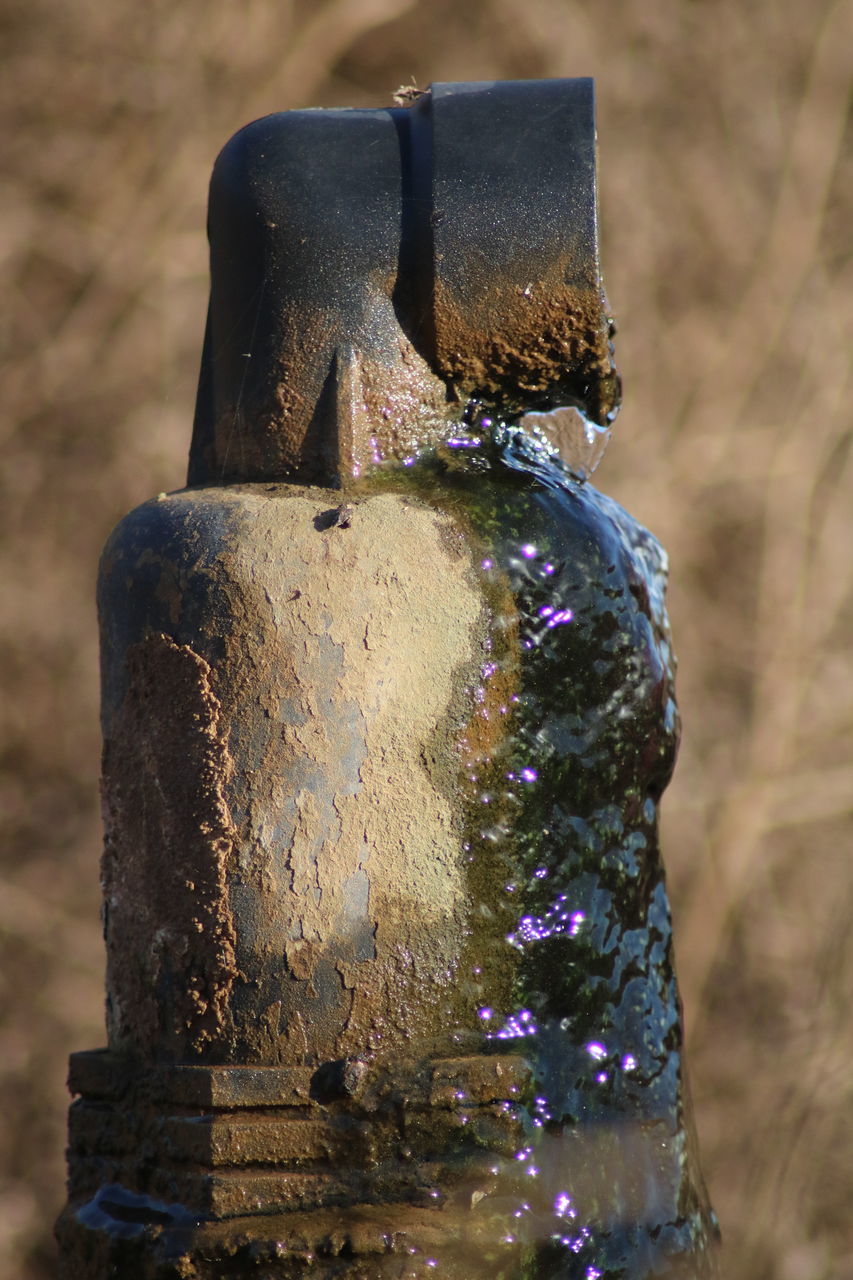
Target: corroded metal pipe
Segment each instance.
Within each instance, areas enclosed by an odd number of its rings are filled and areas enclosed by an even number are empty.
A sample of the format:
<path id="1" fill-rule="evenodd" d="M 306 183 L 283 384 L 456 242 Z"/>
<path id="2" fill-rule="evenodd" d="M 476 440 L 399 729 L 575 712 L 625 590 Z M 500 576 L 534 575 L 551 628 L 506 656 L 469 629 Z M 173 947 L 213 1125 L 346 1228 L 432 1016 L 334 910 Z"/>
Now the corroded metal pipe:
<path id="1" fill-rule="evenodd" d="M 661 551 L 654 539 L 584 479 L 619 401 L 597 253 L 594 120 L 589 80 L 434 86 L 405 110 L 290 112 L 250 124 L 228 144 L 215 166 L 210 198 L 211 299 L 187 489 L 147 503 L 120 523 L 104 551 L 98 592 L 102 634 L 108 1049 L 72 1056 L 68 1205 L 58 1225 L 65 1277 L 221 1277 L 631 1277 L 712 1275 L 715 1226 L 693 1157 L 683 1094 L 680 1017 L 655 822 L 678 742 Z M 577 451 L 564 462 L 537 427 L 570 421 Z"/>

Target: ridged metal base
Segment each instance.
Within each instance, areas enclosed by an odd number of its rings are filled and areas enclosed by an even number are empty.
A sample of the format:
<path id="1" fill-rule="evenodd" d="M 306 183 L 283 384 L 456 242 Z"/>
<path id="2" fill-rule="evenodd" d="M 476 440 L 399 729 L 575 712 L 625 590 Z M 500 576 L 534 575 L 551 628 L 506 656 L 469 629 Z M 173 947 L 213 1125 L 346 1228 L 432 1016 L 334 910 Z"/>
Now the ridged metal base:
<path id="1" fill-rule="evenodd" d="M 441 1255 L 442 1275 L 474 1277 L 490 1256 L 489 1276 L 517 1273 L 517 1248 L 507 1236 L 506 1192 L 518 1179 L 515 1155 L 524 1142 L 517 1113 L 530 1077 L 524 1059 L 512 1055 L 463 1057 L 372 1068 L 358 1061 L 325 1064 L 322 1068 L 191 1066 L 140 1068 L 105 1050 L 72 1055 L 69 1082 L 77 1097 L 69 1116 L 69 1204 L 57 1225 L 67 1280 L 112 1276 L 211 1278 L 254 1270 L 267 1277 L 403 1277 L 435 1274 L 435 1252 Z"/>

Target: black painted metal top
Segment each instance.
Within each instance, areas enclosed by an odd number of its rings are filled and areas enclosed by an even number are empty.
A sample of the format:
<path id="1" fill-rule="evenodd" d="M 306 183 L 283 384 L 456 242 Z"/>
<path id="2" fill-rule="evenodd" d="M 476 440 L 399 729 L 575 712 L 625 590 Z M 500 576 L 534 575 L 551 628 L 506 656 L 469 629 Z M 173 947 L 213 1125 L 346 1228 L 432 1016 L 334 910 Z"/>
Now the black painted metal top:
<path id="1" fill-rule="evenodd" d="M 270 479 L 339 485 L 379 460 L 403 456 L 445 435 L 473 397 L 506 414 L 575 403 L 597 422 L 609 421 L 619 400 L 598 261 L 593 85 L 589 79 L 434 85 L 407 108 L 380 110 L 307 110 L 275 114 L 250 124 L 231 139 L 216 162 L 210 191 L 211 296 L 189 469 L 190 484 Z"/>

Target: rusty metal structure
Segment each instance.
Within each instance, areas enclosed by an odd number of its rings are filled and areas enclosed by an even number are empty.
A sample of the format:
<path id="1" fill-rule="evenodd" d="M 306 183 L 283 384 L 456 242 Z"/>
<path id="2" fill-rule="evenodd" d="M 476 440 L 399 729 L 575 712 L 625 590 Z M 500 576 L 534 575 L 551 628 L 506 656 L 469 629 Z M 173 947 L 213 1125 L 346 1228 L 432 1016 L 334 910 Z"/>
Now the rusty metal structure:
<path id="1" fill-rule="evenodd" d="M 562 460 L 538 426 L 569 413 L 584 441 L 607 431 L 620 399 L 598 258 L 592 82 L 588 80 L 434 85 L 405 108 L 280 113 L 247 126 L 229 142 L 215 165 L 210 194 L 211 293 L 187 489 L 149 501 L 119 524 L 104 552 L 99 583 L 103 689 L 104 907 L 108 1048 L 72 1056 L 68 1204 L 57 1227 L 65 1279 L 396 1278 L 713 1276 L 716 1226 L 696 1166 L 686 1109 L 668 907 L 657 851 L 657 804 L 672 767 L 678 732 L 664 601 L 665 557 L 653 537 L 587 482 L 583 458 Z"/>

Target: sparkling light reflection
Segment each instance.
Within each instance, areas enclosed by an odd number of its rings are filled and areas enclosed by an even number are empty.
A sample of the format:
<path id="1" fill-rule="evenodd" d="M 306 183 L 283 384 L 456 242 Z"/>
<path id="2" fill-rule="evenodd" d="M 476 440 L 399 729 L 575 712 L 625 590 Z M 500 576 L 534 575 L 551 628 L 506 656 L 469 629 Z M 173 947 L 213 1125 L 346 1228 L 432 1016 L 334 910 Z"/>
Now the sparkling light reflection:
<path id="1" fill-rule="evenodd" d="M 507 941 L 519 950 L 524 950 L 526 946 L 548 938 L 560 936 L 576 937 L 586 918 L 583 911 L 571 911 L 566 904 L 567 900 L 566 895 L 560 895 L 556 902 L 543 917 L 528 915 L 521 918 L 515 931 L 507 936 Z M 542 878 L 537 870 L 535 878 Z"/>
<path id="2" fill-rule="evenodd" d="M 489 1039 L 508 1040 L 531 1036 L 536 1034 L 538 1029 L 531 1013 L 527 1010 L 523 1010 L 518 1013 L 509 1016 L 501 1029 L 495 1033 L 490 1035 Z"/>

